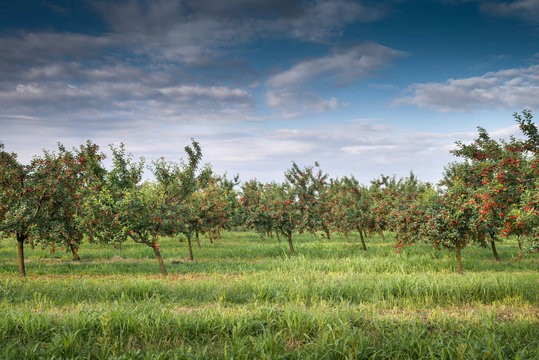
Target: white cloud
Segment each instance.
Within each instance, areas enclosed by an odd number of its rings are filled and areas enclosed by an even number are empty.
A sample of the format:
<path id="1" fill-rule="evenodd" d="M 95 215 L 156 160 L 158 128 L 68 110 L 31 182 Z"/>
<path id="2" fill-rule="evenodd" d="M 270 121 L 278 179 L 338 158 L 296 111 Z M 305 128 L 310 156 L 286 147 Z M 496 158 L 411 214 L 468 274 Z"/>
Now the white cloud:
<path id="1" fill-rule="evenodd" d="M 251 102 L 251 96 L 247 91 L 240 89 L 233 89 L 223 86 L 214 86 L 208 87 L 183 85 L 182 86 L 163 88 L 158 90 L 159 92 L 171 98 L 176 100 L 178 99 L 182 101 L 192 101 L 197 99 L 195 98 L 209 98 L 221 101 L 230 101 L 230 100 L 247 103 Z"/>
<path id="2" fill-rule="evenodd" d="M 141 72 L 133 72 L 139 77 L 131 78 L 131 72 L 125 69 L 125 74 L 120 73 L 110 77 L 106 74 L 109 69 L 84 71 L 77 75 L 87 80 L 81 83 L 77 81 L 46 81 L 22 83 L 5 83 L 0 85 L 0 123 L 4 124 L 13 120 L 15 115 L 20 118 L 29 117 L 40 119 L 36 124 L 48 122 L 63 122 L 65 126 L 78 127 L 78 131 L 84 131 L 82 125 L 100 121 L 104 127 L 110 126 L 111 118 L 118 124 L 135 119 L 144 119 L 150 122 L 192 122 L 196 123 L 207 122 L 215 122 L 226 123 L 259 120 L 254 114 L 254 101 L 252 95 L 246 90 L 224 86 L 179 85 L 163 84 L 163 79 L 157 74 L 146 75 Z"/>
<path id="3" fill-rule="evenodd" d="M 405 53 L 374 43 L 366 43 L 346 49 L 339 49 L 330 55 L 318 58 L 302 61 L 295 65 L 290 69 L 272 76 L 267 80 L 267 86 L 275 88 L 296 88 L 322 75 L 328 75 L 337 85 L 346 85 L 354 81 L 371 76 L 377 71 L 388 66 L 395 57 L 401 56 Z"/>
<path id="4" fill-rule="evenodd" d="M 480 9 L 484 12 L 491 15 L 502 17 L 516 17 L 524 19 L 533 23 L 539 23 L 539 1 L 535 0 L 516 0 L 514 1 L 508 1 L 498 2 L 488 1 L 480 3 Z"/>
<path id="5" fill-rule="evenodd" d="M 266 103 L 271 107 L 308 113 L 317 112 L 323 112 L 336 109 L 340 106 L 339 101 L 335 98 L 324 99 L 314 94 L 310 87 L 313 82 L 320 79 L 329 79 L 333 85 L 344 86 L 364 78 L 373 76 L 375 72 L 389 66 L 390 62 L 396 57 L 405 55 L 404 53 L 375 43 L 367 43 L 344 49 L 336 49 L 329 55 L 298 62 L 288 70 L 276 74 L 268 78 L 265 85 L 268 90 L 266 94 Z"/>
<path id="6" fill-rule="evenodd" d="M 340 104 L 337 98 L 333 97 L 329 99 L 323 99 L 311 93 L 305 92 L 302 93 L 293 91 L 271 91 L 271 90 L 266 93 L 266 103 L 271 107 L 292 111 L 293 110 L 297 111 L 296 116 L 297 117 L 306 113 L 320 113 L 325 112 L 339 108 Z"/>
<path id="7" fill-rule="evenodd" d="M 402 97 L 396 100 L 394 104 L 410 104 L 422 108 L 431 108 L 443 112 L 468 111 L 479 109 L 512 109 L 539 106 L 539 65 L 533 65 L 526 68 L 516 68 L 487 73 L 481 76 L 458 79 L 451 79 L 443 83 L 423 83 L 411 85 L 408 89 L 411 95 Z"/>

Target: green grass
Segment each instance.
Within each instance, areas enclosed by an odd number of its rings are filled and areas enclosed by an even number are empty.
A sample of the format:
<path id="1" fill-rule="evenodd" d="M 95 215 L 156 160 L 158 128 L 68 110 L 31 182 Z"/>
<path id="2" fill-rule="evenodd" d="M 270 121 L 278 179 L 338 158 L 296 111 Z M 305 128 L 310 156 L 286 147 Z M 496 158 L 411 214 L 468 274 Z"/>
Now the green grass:
<path id="1" fill-rule="evenodd" d="M 423 244 L 415 245 L 396 255 L 390 235 L 386 241 L 377 236 L 367 240 L 368 252 L 362 252 L 354 236 L 349 245 L 337 234 L 330 241 L 308 235 L 295 236 L 297 257 L 289 257 L 287 244 L 269 239 L 262 243 L 254 233 L 226 233 L 221 241 L 211 245 L 204 237 L 201 249 L 194 249 L 195 262 L 188 262 L 186 244 L 173 239 L 161 239 L 160 245 L 170 277 L 162 278 L 151 248 L 135 244 L 124 244 L 121 249 L 86 244 L 80 249 L 81 262 L 72 261 L 68 253 L 26 249 L 28 277 L 24 279 L 17 277 L 14 239 L 0 239 L 0 359 L 193 359 L 539 359 L 539 262 L 536 254 L 514 262 L 518 249 L 513 239 L 498 245 L 501 262 L 495 262 L 489 249 L 470 247 L 463 251 L 464 275 L 457 275 L 454 253 L 435 250 Z"/>

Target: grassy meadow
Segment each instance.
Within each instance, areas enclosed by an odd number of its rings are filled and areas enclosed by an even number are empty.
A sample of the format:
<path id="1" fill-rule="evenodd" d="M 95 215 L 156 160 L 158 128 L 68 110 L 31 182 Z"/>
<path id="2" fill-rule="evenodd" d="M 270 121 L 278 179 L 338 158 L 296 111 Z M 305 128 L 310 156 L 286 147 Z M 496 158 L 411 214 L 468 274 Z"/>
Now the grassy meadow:
<path id="1" fill-rule="evenodd" d="M 253 233 L 223 233 L 223 239 L 213 244 L 202 236 L 202 249 L 194 249 L 195 262 L 187 262 L 187 244 L 174 239 L 162 239 L 159 244 L 170 276 L 162 277 L 151 248 L 129 242 L 117 249 L 85 244 L 79 250 L 82 261 L 73 261 L 69 252 L 25 248 L 27 278 L 18 278 L 15 239 L 0 239 L 0 359 L 539 359 L 539 257 L 533 254 L 514 262 L 519 250 L 515 240 L 508 240 L 498 245 L 501 261 L 497 264 L 489 250 L 471 246 L 463 251 L 464 275 L 457 275 L 454 253 L 417 244 L 395 254 L 391 233 L 383 241 L 378 235 L 367 239 L 368 252 L 362 252 L 356 234 L 346 243 L 343 236 L 335 235 L 329 240 L 309 235 L 295 235 L 296 257 L 289 256 L 287 243 L 268 238 L 264 243 Z"/>

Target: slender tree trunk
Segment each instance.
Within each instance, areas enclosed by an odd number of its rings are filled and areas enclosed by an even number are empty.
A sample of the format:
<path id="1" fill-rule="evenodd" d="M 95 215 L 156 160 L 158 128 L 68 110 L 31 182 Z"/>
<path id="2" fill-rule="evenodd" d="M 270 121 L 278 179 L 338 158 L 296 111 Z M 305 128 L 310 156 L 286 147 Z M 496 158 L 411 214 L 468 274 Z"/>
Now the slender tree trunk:
<path id="1" fill-rule="evenodd" d="M 455 249 L 456 253 L 457 267 L 457 271 L 460 275 L 461 274 L 463 273 L 462 269 L 461 254 L 460 250 L 461 250 L 459 245 L 457 245 Z"/>
<path id="2" fill-rule="evenodd" d="M 491 238 L 491 245 L 492 251 L 496 261 L 500 261 L 500 259 L 496 249 L 494 237 L 493 235 Z"/>
<path id="3" fill-rule="evenodd" d="M 26 276 L 24 259 L 24 241 L 26 240 L 27 236 L 19 233 L 16 234 L 17 244 L 17 253 L 18 265 L 19 275 L 23 277 L 25 277 Z"/>
<path id="4" fill-rule="evenodd" d="M 326 235 L 327 240 L 330 240 L 330 233 L 329 228 L 325 227 L 324 230 L 324 231 Z"/>
<path id="5" fill-rule="evenodd" d="M 272 239 L 273 239 L 273 235 L 272 231 L 268 231 L 267 233 L 269 238 Z"/>
<path id="6" fill-rule="evenodd" d="M 296 256 L 296 254 L 293 246 L 292 237 L 292 233 L 290 233 L 286 236 L 288 237 L 288 242 L 289 246 L 292 256 Z"/>
<path id="7" fill-rule="evenodd" d="M 198 249 L 200 249 L 201 248 L 200 243 L 198 230 L 196 233 L 195 231 L 196 240 Z"/>
<path id="8" fill-rule="evenodd" d="M 382 229 L 380 232 L 380 236 L 381 235 L 383 241 L 385 241 L 385 237 Z"/>
<path id="9" fill-rule="evenodd" d="M 347 243 L 349 243 L 349 241 L 348 232 L 344 232 L 345 238 Z"/>
<path id="10" fill-rule="evenodd" d="M 79 261 L 80 260 L 80 256 L 78 254 L 78 250 L 73 244 L 69 244 L 69 247 L 71 251 L 73 256 L 73 260 Z"/>
<path id="11" fill-rule="evenodd" d="M 362 250 L 365 251 L 367 250 L 366 245 L 364 239 L 364 231 L 362 229 L 358 227 L 357 229 L 360 235 L 360 237 L 362 245 Z"/>
<path id="12" fill-rule="evenodd" d="M 212 232 L 209 232 L 208 234 L 209 238 L 209 242 L 213 244 L 214 243 L 213 238 Z"/>
<path id="13" fill-rule="evenodd" d="M 30 244 L 31 250 L 34 250 L 35 246 L 33 241 L 30 241 Z"/>
<path id="14" fill-rule="evenodd" d="M 153 250 L 158 262 L 163 276 L 167 276 L 168 274 L 167 270 L 166 269 L 161 255 L 159 249 L 155 246 L 152 245 Z"/>
<path id="15" fill-rule="evenodd" d="M 188 243 L 189 256 L 189 260 L 192 261 L 194 260 L 192 249 L 191 239 L 191 235 L 190 233 L 187 237 Z"/>
<path id="16" fill-rule="evenodd" d="M 276 233 L 276 236 L 279 243 L 281 242 L 280 238 L 279 233 L 278 231 L 274 232 Z"/>

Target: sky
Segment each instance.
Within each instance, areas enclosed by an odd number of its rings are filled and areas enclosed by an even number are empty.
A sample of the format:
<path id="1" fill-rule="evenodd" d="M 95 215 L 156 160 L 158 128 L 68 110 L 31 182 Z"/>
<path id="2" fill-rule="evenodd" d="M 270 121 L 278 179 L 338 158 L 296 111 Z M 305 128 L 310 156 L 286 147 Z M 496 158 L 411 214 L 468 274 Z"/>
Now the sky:
<path id="1" fill-rule="evenodd" d="M 91 139 L 105 151 L 109 145 L 124 143 L 127 152 L 150 162 L 162 156 L 173 162 L 186 157 L 183 149 L 193 138 L 202 146 L 203 162 L 210 163 L 217 173 L 239 174 L 240 180 L 283 181 L 283 173 L 294 161 L 303 167 L 319 162 L 322 169 L 334 177 L 353 175 L 364 183 L 381 175 L 407 176 L 411 170 L 422 180 L 432 182 L 440 180 L 445 165 L 457 159 L 450 154 L 456 141 L 473 141 L 481 125 L 496 139 L 519 134 L 512 114 L 529 108 L 538 119 L 539 99 L 539 0 L 384 0 L 136 0 L 114 1 L 92 0 L 0 0 L 0 140 L 8 151 L 16 152 L 23 163 L 45 149 L 54 150 L 58 141 L 70 148 Z"/>

